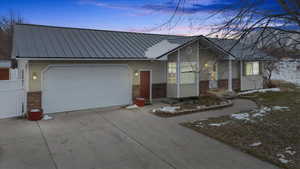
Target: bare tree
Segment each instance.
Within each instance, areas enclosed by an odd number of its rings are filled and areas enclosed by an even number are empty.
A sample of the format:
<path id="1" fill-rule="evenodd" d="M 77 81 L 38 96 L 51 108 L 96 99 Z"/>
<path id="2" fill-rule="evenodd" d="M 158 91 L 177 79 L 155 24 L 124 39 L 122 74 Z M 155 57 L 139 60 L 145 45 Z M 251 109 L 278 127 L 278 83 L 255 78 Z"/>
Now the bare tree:
<path id="1" fill-rule="evenodd" d="M 12 41 L 13 29 L 13 25 L 17 23 L 24 23 L 24 20 L 21 16 L 21 15 L 14 13 L 16 12 L 11 11 L 5 16 L 0 16 L 0 58 L 5 59 L 11 58 L 10 57 L 10 55 L 12 47 Z"/>
<path id="2" fill-rule="evenodd" d="M 260 48 L 281 48 L 293 50 L 294 49 L 300 49 L 300 0 L 276 0 L 272 1 L 266 0 L 237 0 L 226 4 L 221 8 L 212 13 L 207 19 L 212 19 L 215 17 L 218 23 L 211 25 L 211 33 L 207 35 L 218 35 L 220 38 L 235 39 L 236 43 L 232 47 L 241 42 L 246 43 L 253 48 L 259 47 Z M 176 15 L 181 15 L 188 7 L 191 11 L 191 6 L 201 5 L 201 0 L 195 0 L 190 1 L 182 0 L 173 0 L 177 6 L 174 11 L 174 13 L 167 22 L 167 23 L 171 22 L 178 23 L 178 19 L 174 19 Z M 190 4 L 186 7 L 187 2 Z M 199 15 L 195 15 L 196 19 Z M 223 4 L 221 3 L 217 5 Z"/>

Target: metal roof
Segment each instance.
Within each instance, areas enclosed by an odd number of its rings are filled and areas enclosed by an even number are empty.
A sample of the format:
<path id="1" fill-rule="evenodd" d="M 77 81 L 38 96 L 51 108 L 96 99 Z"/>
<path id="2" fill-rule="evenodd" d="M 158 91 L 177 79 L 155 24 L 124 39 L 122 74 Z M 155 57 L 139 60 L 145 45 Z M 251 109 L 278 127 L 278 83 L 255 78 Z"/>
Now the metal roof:
<path id="1" fill-rule="evenodd" d="M 49 58 L 96 59 L 155 59 L 150 57 L 145 54 L 148 49 L 166 39 L 170 44 L 175 44 L 175 46 L 179 46 L 188 42 L 195 37 L 178 36 L 172 35 L 163 35 L 115 31 L 99 30 L 72 28 L 25 24 L 18 24 L 14 26 L 14 35 L 12 56 L 18 58 Z"/>
<path id="2" fill-rule="evenodd" d="M 236 41 L 228 39 L 208 38 L 201 36 L 185 36 L 167 35 L 140 33 L 115 31 L 73 28 L 26 24 L 18 24 L 14 26 L 13 46 L 12 55 L 13 58 L 50 59 L 114 59 L 118 60 L 123 59 L 127 60 L 132 59 L 132 60 L 155 59 L 170 53 L 183 46 L 198 39 L 203 40 L 215 49 L 224 53 L 224 59 L 229 59 L 230 55 L 239 60 L 262 60 L 271 59 L 271 57 L 255 48 L 254 49 L 242 43 L 239 43 L 231 50 Z"/>
<path id="3" fill-rule="evenodd" d="M 256 46 L 250 45 L 240 42 L 236 44 L 237 41 L 232 39 L 228 39 L 210 38 L 205 38 L 207 39 L 219 47 L 223 49 L 227 52 L 234 56 L 236 60 L 270 60 L 274 58 L 270 56 L 258 49 Z M 224 59 L 229 59 L 228 55 L 226 55 Z"/>

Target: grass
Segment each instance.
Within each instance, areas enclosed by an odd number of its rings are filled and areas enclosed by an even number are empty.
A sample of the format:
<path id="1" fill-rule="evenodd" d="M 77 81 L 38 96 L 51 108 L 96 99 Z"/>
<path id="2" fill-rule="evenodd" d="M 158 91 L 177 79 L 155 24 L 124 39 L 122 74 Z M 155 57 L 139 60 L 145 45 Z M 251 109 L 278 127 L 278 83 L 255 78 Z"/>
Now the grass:
<path id="1" fill-rule="evenodd" d="M 264 107 L 282 106 L 289 107 L 289 111 L 283 110 L 272 110 L 262 117 L 251 117 L 256 112 L 247 112 L 252 119 L 249 121 L 234 119 L 230 116 L 226 116 L 215 118 L 211 118 L 204 121 L 198 121 L 183 123 L 182 125 L 186 126 L 206 135 L 238 148 L 243 151 L 251 154 L 259 158 L 270 162 L 284 168 L 293 169 L 300 169 L 300 92 L 300 88 L 290 84 L 281 84 L 282 92 L 273 92 L 249 94 L 244 98 L 249 98 L 255 101 L 259 106 Z M 278 154 L 283 154 L 288 163 L 282 163 L 279 159 Z M 285 151 L 290 148 L 297 153 L 292 155 Z M 249 146 L 256 142 L 261 142 L 261 145 L 255 147 Z M 218 126 L 211 126 L 212 123 L 216 124 L 225 123 L 224 125 Z"/>

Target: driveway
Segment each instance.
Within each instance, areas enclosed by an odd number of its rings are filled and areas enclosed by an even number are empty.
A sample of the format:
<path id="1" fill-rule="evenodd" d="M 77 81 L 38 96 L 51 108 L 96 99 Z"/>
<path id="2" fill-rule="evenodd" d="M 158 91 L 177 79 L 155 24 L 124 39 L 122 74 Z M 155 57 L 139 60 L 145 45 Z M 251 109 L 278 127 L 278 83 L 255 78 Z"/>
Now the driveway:
<path id="1" fill-rule="evenodd" d="M 178 125 L 178 122 L 194 119 L 195 120 L 234 112 L 255 106 L 252 102 L 243 100 L 236 100 L 235 102 L 244 104 L 237 104 L 233 107 L 220 110 L 205 112 L 172 118 L 161 118 L 147 112 L 154 106 L 148 106 L 142 109 L 127 110 L 115 108 L 103 109 L 99 109 L 53 114 L 54 120 L 35 122 L 31 122 L 24 120 L 12 119 L 0 120 L 0 168 L 5 169 L 113 169 L 226 169 L 276 169 L 273 165 L 262 161 L 240 151 L 191 130 Z"/>

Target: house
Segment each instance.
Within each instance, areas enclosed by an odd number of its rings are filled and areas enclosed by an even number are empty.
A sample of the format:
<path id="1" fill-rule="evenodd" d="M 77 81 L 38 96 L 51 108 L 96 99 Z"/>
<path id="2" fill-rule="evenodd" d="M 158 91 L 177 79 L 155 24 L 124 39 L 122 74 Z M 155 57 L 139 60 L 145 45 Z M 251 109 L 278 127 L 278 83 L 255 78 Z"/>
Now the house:
<path id="1" fill-rule="evenodd" d="M 16 59 L 26 95 L 24 102 L 27 110 L 34 108 L 42 108 L 45 113 L 49 113 L 91 108 L 130 104 L 137 97 L 142 97 L 150 101 L 157 98 L 179 98 L 196 96 L 210 89 L 225 88 L 229 90 L 247 90 L 263 88 L 263 71 L 262 67 L 263 61 L 269 58 L 261 52 L 255 53 L 250 50 L 242 49 L 240 44 L 236 49 L 230 50 L 230 44 L 235 42 L 231 40 L 222 40 L 207 38 L 203 36 L 194 36 L 190 37 L 182 36 L 112 31 L 59 27 L 24 24 L 16 24 L 14 29 L 12 57 Z"/>

